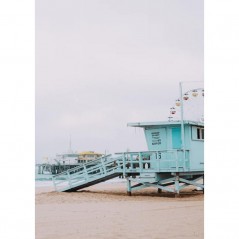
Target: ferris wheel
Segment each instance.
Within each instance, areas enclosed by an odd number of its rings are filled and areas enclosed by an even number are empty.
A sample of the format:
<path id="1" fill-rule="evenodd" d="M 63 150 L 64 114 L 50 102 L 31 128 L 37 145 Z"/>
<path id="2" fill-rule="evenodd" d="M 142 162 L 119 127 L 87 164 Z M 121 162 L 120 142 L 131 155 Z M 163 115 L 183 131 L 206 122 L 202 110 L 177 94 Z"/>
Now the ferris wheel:
<path id="1" fill-rule="evenodd" d="M 168 117 L 169 122 L 170 121 L 177 121 L 181 119 L 181 111 L 182 103 L 183 103 L 183 119 L 186 120 L 201 122 L 203 123 L 204 121 L 204 88 L 197 88 L 185 92 L 182 97 L 183 102 L 179 99 L 177 99 L 176 98 L 175 105 L 170 108 L 170 113 Z"/>

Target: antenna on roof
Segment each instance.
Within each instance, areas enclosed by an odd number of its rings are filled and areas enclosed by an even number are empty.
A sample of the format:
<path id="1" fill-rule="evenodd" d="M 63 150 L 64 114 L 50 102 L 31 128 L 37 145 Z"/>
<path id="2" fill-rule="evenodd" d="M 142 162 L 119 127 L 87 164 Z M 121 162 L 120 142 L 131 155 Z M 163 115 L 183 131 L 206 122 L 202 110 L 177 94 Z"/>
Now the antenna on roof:
<path id="1" fill-rule="evenodd" d="M 69 153 L 73 152 L 72 151 L 71 144 L 71 135 L 70 133 L 69 146 Z"/>

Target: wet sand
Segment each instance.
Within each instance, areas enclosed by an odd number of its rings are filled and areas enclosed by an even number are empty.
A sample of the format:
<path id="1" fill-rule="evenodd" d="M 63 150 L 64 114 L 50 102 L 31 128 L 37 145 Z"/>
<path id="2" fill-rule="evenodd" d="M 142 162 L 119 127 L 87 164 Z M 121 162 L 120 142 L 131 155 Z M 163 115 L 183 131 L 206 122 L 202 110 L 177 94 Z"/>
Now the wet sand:
<path id="1" fill-rule="evenodd" d="M 158 194 L 156 189 L 150 188 L 133 192 L 131 197 L 126 195 L 126 183 L 102 183 L 78 192 L 68 193 L 62 193 L 54 192 L 52 187 L 42 187 L 36 188 L 36 239 L 91 239 L 95 238 L 102 239 L 134 238 L 141 239 L 150 238 L 154 239 L 183 238 L 203 238 L 204 228 L 204 195 L 200 192 L 193 192 L 191 188 L 184 190 L 180 198 L 175 198 L 172 194 L 166 193 Z"/>

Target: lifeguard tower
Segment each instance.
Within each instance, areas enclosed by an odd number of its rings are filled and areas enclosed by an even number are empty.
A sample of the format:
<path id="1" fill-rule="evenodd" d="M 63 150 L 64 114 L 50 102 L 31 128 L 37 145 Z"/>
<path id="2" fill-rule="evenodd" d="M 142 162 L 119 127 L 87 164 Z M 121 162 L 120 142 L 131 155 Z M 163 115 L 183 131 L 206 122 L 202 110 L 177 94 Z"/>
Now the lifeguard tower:
<path id="1" fill-rule="evenodd" d="M 129 123 L 128 126 L 135 127 L 140 127 L 144 129 L 145 136 L 149 152 L 156 152 L 149 155 L 142 152 L 143 156 L 142 160 L 143 164 L 143 172 L 139 174 L 140 183 L 131 187 L 130 181 L 128 184 L 128 192 L 150 186 L 156 187 L 160 190 L 166 190 L 166 191 L 179 193 L 180 190 L 188 185 L 194 185 L 203 188 L 203 185 L 196 182 L 203 179 L 204 171 L 204 124 L 199 122 L 185 121 L 183 123 L 184 135 L 181 131 L 181 121 L 173 121 L 171 122 L 155 122 L 133 123 Z M 184 137 L 184 143 L 182 146 L 182 137 Z M 174 185 L 174 189 L 167 186 Z M 130 178 L 129 180 L 134 181 L 136 180 Z M 183 182 L 183 185 L 178 184 Z"/>
<path id="2" fill-rule="evenodd" d="M 200 122 L 181 120 L 175 121 L 147 122 L 127 123 L 131 127 L 139 127 L 144 130 L 148 151 L 136 152 L 123 152 L 112 155 L 106 155 L 88 163 L 84 163 L 79 166 L 61 173 L 53 177 L 54 186 L 57 191 L 67 192 L 79 190 L 110 179 L 123 175 L 127 180 L 127 191 L 130 196 L 132 191 L 143 189 L 147 187 L 154 187 L 158 189 L 158 192 L 165 191 L 171 192 L 178 196 L 181 190 L 187 186 L 192 185 L 204 189 L 204 123 Z"/>

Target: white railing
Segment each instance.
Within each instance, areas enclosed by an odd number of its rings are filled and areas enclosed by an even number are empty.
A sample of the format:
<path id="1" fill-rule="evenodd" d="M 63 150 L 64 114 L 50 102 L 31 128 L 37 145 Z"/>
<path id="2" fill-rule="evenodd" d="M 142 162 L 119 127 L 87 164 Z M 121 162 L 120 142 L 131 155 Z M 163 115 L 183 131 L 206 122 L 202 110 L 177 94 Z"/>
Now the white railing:
<path id="1" fill-rule="evenodd" d="M 116 153 L 117 155 L 121 155 L 122 157 L 124 167 L 123 168 L 123 173 L 126 173 L 131 171 L 140 172 L 148 171 L 152 170 L 156 172 L 171 171 L 180 171 L 189 169 L 189 150 L 173 149 L 171 150 L 152 151 L 132 152 Z"/>
<path id="2" fill-rule="evenodd" d="M 112 158 L 108 155 L 100 158 L 96 160 L 90 162 L 83 165 L 63 172 L 53 177 L 53 181 L 55 188 L 57 191 L 61 191 L 63 189 L 69 189 L 82 184 L 87 183 L 94 180 L 108 175 L 116 172 L 120 171 L 121 164 L 119 160 L 119 156 L 118 158 Z"/>
<path id="3" fill-rule="evenodd" d="M 148 151 L 136 152 L 130 152 L 116 153 L 117 156 L 113 157 L 110 155 L 104 156 L 98 159 L 68 170 L 54 176 L 53 181 L 56 190 L 60 191 L 64 189 L 70 189 L 93 181 L 115 173 L 122 173 L 124 176 L 128 173 L 156 172 L 166 172 L 173 171 L 171 172 L 186 171 L 189 167 L 189 150 L 179 150 L 175 149 L 175 150 Z"/>

